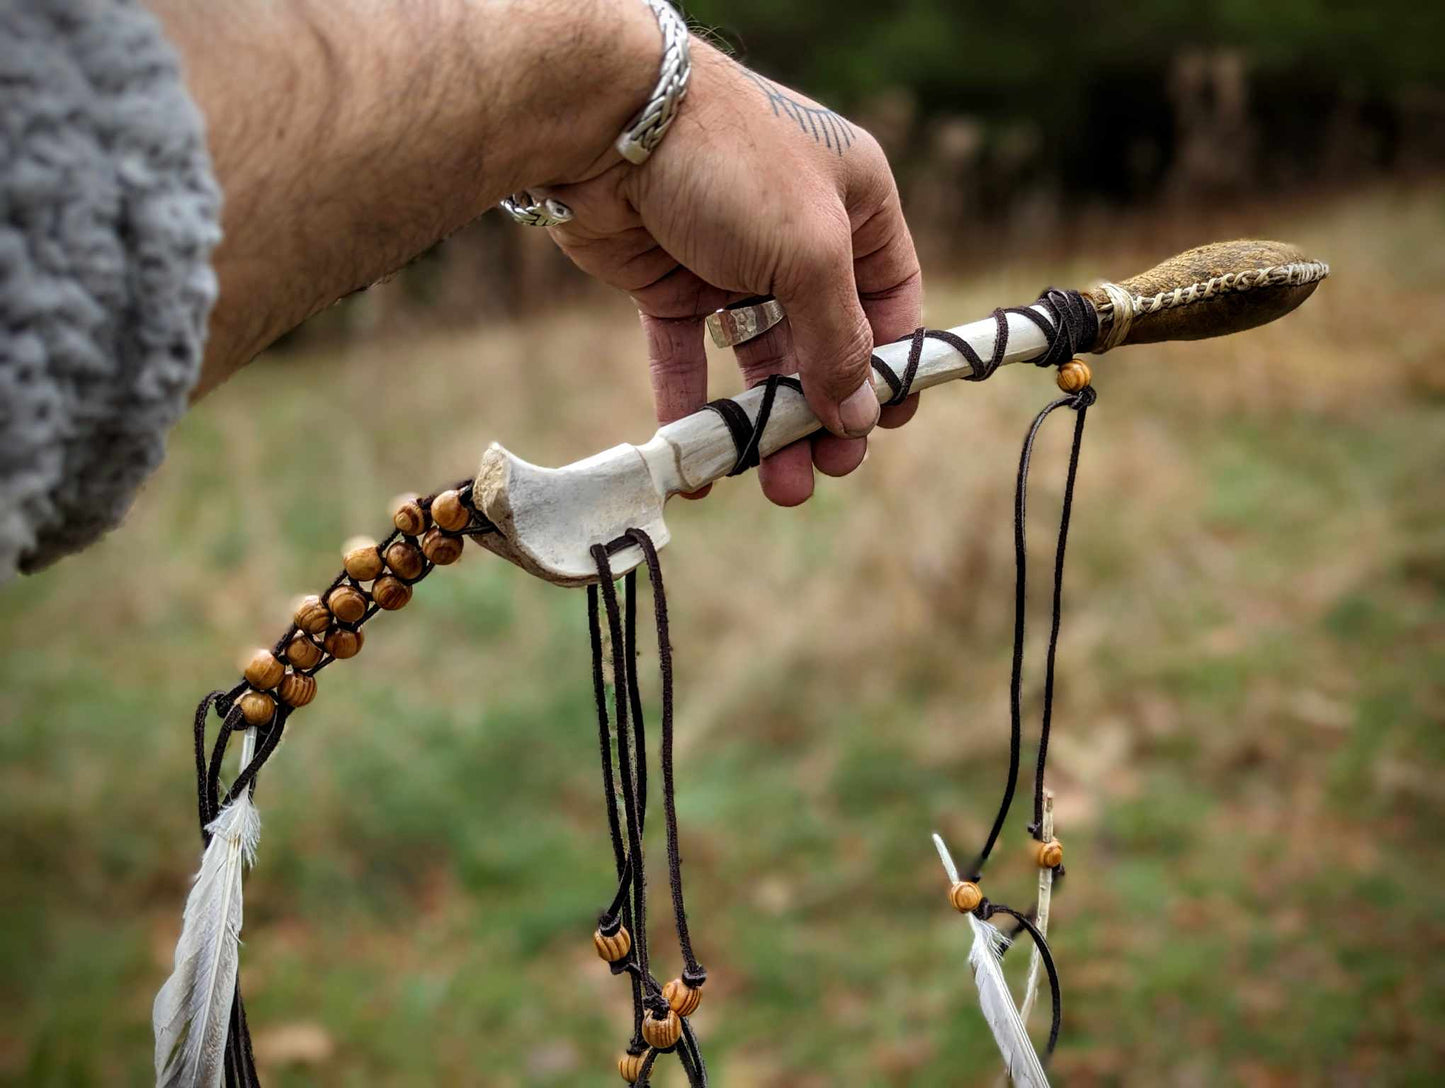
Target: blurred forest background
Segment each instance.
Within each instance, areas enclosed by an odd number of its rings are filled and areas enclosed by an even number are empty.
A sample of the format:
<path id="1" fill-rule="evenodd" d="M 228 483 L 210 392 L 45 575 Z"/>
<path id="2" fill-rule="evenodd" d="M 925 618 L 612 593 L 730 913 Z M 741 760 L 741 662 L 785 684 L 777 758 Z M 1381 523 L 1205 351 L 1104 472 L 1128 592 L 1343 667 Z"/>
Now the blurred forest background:
<path id="1" fill-rule="evenodd" d="M 864 4 L 714 2 L 690 6 L 751 64 L 867 124 L 890 151 L 928 273 L 928 321 L 953 325 L 1033 297 L 1040 285 L 1126 276 L 1188 245 L 1241 234 L 1283 237 L 1333 264 L 1333 275 L 1297 315 L 1239 338 L 1119 352 L 1100 362 L 1071 541 L 1052 780 L 1069 868 L 1051 930 L 1065 993 L 1064 1035 L 1051 1070 L 1058 1085 L 1425 1086 L 1445 1080 L 1445 787 L 1445 185 L 1445 6 L 1407 3 Z M 167 972 L 196 851 L 189 715 L 203 691 L 234 682 L 241 653 L 284 629 L 292 596 L 327 584 L 349 534 L 382 531 L 392 494 L 460 479 L 492 438 L 539 463 L 561 463 L 652 430 L 641 339 L 627 301 L 586 284 L 534 233 L 485 217 L 389 282 L 322 314 L 192 412 L 127 526 L 93 550 L 0 593 L 0 1084 L 137 1086 L 151 1082 L 150 1001 Z M 966 968 L 967 928 L 951 910 L 927 834 L 939 828 L 964 852 L 985 833 L 1006 766 L 1012 483 L 1018 440 L 1053 385 L 1026 367 L 984 384 L 930 392 L 915 423 L 877 438 L 868 464 L 794 512 L 768 508 L 747 479 L 668 512 L 675 540 L 665 554 L 678 658 L 679 812 L 695 943 L 712 976 L 696 1024 L 718 1085 L 995 1085 L 998 1065 Z M 330 668 L 261 782 L 261 860 L 248 881 L 241 981 L 267 1085 L 610 1085 L 630 1024 L 626 990 L 595 958 L 589 934 L 612 885 L 596 758 L 582 601 L 473 549 L 427 581 L 405 611 L 371 625 L 362 659 Z M 1062 426 L 1036 454 L 1034 561 L 1044 571 L 1068 439 Z M 989 879 L 991 895 L 1026 902 L 1033 882 L 1018 810 Z M 1038 661 L 1048 602 L 1036 593 L 1031 651 Z M 665 916 L 653 937 L 664 975 L 673 971 Z M 738 388 L 727 358 L 717 357 L 715 394 Z M 682 1083 L 669 1061 L 654 1082 Z"/>

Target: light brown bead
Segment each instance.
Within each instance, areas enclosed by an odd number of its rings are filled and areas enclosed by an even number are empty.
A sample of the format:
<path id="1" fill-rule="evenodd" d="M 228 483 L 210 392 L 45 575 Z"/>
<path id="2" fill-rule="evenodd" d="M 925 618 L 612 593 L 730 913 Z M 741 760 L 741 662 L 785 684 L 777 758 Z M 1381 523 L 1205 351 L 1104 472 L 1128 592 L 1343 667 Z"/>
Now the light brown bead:
<path id="1" fill-rule="evenodd" d="M 264 649 L 257 649 L 245 668 L 244 677 L 251 686 L 259 690 L 267 690 L 276 686 L 284 673 L 284 667 L 272 651 Z"/>
<path id="2" fill-rule="evenodd" d="M 304 706 L 312 701 L 316 693 L 317 683 L 314 677 L 303 673 L 291 672 L 286 674 L 279 687 L 278 694 L 282 702 L 294 708 Z"/>
<path id="3" fill-rule="evenodd" d="M 620 1057 L 618 1063 L 618 1071 L 623 1080 L 630 1084 L 635 1083 L 641 1075 L 642 1069 L 647 1057 L 647 1052 L 639 1054 L 625 1054 Z"/>
<path id="4" fill-rule="evenodd" d="M 348 576 L 362 582 L 371 581 L 383 571 L 383 562 L 375 541 L 365 537 L 357 537 L 347 542 L 343 550 L 343 564 Z"/>
<path id="5" fill-rule="evenodd" d="M 296 625 L 302 630 L 312 634 L 319 634 L 331 624 L 331 614 L 317 595 L 309 595 L 303 599 L 297 608 L 294 617 Z"/>
<path id="6" fill-rule="evenodd" d="M 393 523 L 399 531 L 409 536 L 418 536 L 426 529 L 429 523 L 428 515 L 414 496 L 405 496 L 398 500 L 394 514 Z"/>
<path id="7" fill-rule="evenodd" d="M 949 899 L 952 906 L 961 913 L 970 913 L 976 909 L 982 901 L 983 896 L 977 884 L 969 881 L 959 881 L 952 884 L 949 891 Z"/>
<path id="8" fill-rule="evenodd" d="M 402 579 L 409 580 L 417 578 L 425 568 L 425 561 L 422 553 L 412 542 L 398 539 L 386 548 L 385 557 L 387 566 Z"/>
<path id="9" fill-rule="evenodd" d="M 373 597 L 379 607 L 385 610 L 392 611 L 402 608 L 411 600 L 413 591 L 411 586 L 389 575 L 378 578 L 373 587 Z"/>
<path id="10" fill-rule="evenodd" d="M 324 640 L 325 651 L 336 658 L 344 660 L 355 656 L 361 649 L 364 643 L 364 633 L 359 630 L 337 629 L 328 633 Z"/>
<path id="11" fill-rule="evenodd" d="M 676 1044 L 681 1035 L 682 1025 L 678 1014 L 669 1009 L 665 1018 L 659 1020 L 651 1010 L 644 1015 L 642 1025 L 642 1033 L 645 1040 L 654 1048 L 664 1050 Z"/>
<path id="12" fill-rule="evenodd" d="M 285 653 L 288 660 L 295 666 L 301 668 L 311 668 L 321 660 L 324 652 L 312 640 L 303 634 L 297 633 L 286 646 Z"/>
<path id="13" fill-rule="evenodd" d="M 609 936 L 603 934 L 600 928 L 594 932 L 594 945 L 599 956 L 608 963 L 617 963 L 627 956 L 631 948 L 631 940 L 629 932 L 625 926 L 619 926 L 618 930 Z"/>
<path id="14" fill-rule="evenodd" d="M 1057 383 L 1060 389 L 1067 393 L 1077 393 L 1090 385 L 1092 378 L 1090 367 L 1081 359 L 1075 358 L 1059 368 L 1057 375 Z"/>
<path id="15" fill-rule="evenodd" d="M 1056 838 L 1046 842 L 1033 842 L 1032 851 L 1035 862 L 1041 868 L 1055 868 L 1062 863 L 1063 851 L 1061 843 Z"/>
<path id="16" fill-rule="evenodd" d="M 457 531 L 464 529 L 470 522 L 470 512 L 462 503 L 458 492 L 454 490 L 447 490 L 439 493 L 434 497 L 430 505 L 430 513 L 435 524 L 446 530 Z"/>
<path id="17" fill-rule="evenodd" d="M 255 726 L 266 724 L 271 720 L 275 710 L 275 701 L 271 696 L 263 692 L 253 691 L 248 691 L 240 697 L 239 704 L 241 708 L 243 718 L 248 725 Z"/>
<path id="18" fill-rule="evenodd" d="M 457 561 L 462 555 L 464 543 L 462 538 L 445 535 L 439 528 L 433 528 L 426 533 L 421 542 L 422 550 L 430 561 L 438 565 L 448 565 Z"/>
<path id="19" fill-rule="evenodd" d="M 327 597 L 326 603 L 332 613 L 340 620 L 347 623 L 355 623 L 365 615 L 367 607 L 367 598 L 359 589 L 350 585 L 341 585 L 332 590 Z"/>
<path id="20" fill-rule="evenodd" d="M 672 1010 L 682 1017 L 691 1016 L 701 1003 L 702 989 L 688 986 L 682 978 L 674 978 L 663 987 L 663 994 Z"/>

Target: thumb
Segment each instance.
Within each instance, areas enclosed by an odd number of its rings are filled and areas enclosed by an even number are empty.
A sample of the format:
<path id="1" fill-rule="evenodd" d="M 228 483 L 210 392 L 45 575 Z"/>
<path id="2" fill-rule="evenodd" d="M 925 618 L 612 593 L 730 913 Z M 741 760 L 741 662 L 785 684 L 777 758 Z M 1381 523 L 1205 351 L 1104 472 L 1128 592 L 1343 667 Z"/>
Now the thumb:
<path id="1" fill-rule="evenodd" d="M 854 279 L 851 246 L 846 238 L 842 244 L 825 246 L 795 261 L 788 278 L 775 286 L 775 295 L 787 312 L 805 395 L 814 413 L 829 431 L 847 437 L 865 436 L 878 421 L 880 407 L 871 382 L 872 329 L 860 302 Z"/>

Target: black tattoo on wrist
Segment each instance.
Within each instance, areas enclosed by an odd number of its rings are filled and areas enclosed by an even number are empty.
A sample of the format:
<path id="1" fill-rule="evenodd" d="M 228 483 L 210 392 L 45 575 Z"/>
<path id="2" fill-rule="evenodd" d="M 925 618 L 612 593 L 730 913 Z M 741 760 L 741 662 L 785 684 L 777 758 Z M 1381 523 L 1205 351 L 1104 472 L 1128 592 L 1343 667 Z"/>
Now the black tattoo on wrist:
<path id="1" fill-rule="evenodd" d="M 769 81 L 746 69 L 741 69 L 766 95 L 775 116 L 785 116 L 795 121 L 802 131 L 827 148 L 832 149 L 840 156 L 854 141 L 853 128 L 845 118 L 828 108 L 808 105 L 796 99 Z"/>

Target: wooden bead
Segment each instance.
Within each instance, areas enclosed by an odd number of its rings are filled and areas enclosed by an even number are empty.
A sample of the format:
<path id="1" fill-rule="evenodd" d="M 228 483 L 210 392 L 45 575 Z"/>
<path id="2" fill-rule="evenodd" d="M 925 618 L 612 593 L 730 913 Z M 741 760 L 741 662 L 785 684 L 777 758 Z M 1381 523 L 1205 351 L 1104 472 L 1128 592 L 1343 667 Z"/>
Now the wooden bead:
<path id="1" fill-rule="evenodd" d="M 284 667 L 279 659 L 269 650 L 257 649 L 244 670 L 244 677 L 251 686 L 259 690 L 267 690 L 276 686 L 284 673 Z"/>
<path id="2" fill-rule="evenodd" d="M 618 1070 L 623 1080 L 630 1084 L 635 1083 L 641 1075 L 642 1069 L 647 1057 L 646 1051 L 640 1054 L 625 1054 L 618 1060 Z"/>
<path id="3" fill-rule="evenodd" d="M 411 542 L 404 540 L 397 540 L 387 547 L 385 554 L 386 565 L 400 578 L 410 580 L 417 578 L 425 568 L 425 562 L 422 552 Z"/>
<path id="4" fill-rule="evenodd" d="M 366 582 L 375 579 L 383 570 L 383 562 L 375 541 L 366 537 L 356 537 L 348 541 L 343 550 L 343 565 L 348 575 L 357 581 Z"/>
<path id="5" fill-rule="evenodd" d="M 282 702 L 294 708 L 304 706 L 312 701 L 316 693 L 317 683 L 314 677 L 303 673 L 291 672 L 286 674 L 279 687 L 278 694 Z"/>
<path id="6" fill-rule="evenodd" d="M 302 669 L 314 667 L 322 659 L 323 651 L 311 639 L 302 634 L 296 634 L 286 646 L 285 652 L 287 659 L 295 666 Z"/>
<path id="7" fill-rule="evenodd" d="M 663 994 L 672 1010 L 681 1017 L 691 1016 L 701 1003 L 702 989 L 688 986 L 680 977 L 667 982 L 663 989 Z"/>
<path id="8" fill-rule="evenodd" d="M 631 940 L 629 932 L 625 926 L 619 926 L 616 932 L 610 935 L 604 935 L 599 927 L 594 933 L 594 945 L 599 956 L 608 963 L 617 963 L 627 956 L 631 948 Z"/>
<path id="9" fill-rule="evenodd" d="M 318 634 L 327 629 L 331 622 L 331 614 L 317 595 L 309 595 L 302 600 L 295 613 L 294 620 L 297 626 L 302 630 L 312 634 Z"/>
<path id="10" fill-rule="evenodd" d="M 458 492 L 454 490 L 447 490 L 441 492 L 434 497 L 430 505 L 431 519 L 441 528 L 452 531 L 460 531 L 470 524 L 471 517 L 470 512 L 462 503 Z"/>
<path id="11" fill-rule="evenodd" d="M 1092 377 L 1090 367 L 1081 359 L 1075 358 L 1059 368 L 1057 375 L 1057 383 L 1060 389 L 1067 393 L 1077 393 L 1090 385 Z"/>
<path id="12" fill-rule="evenodd" d="M 272 719 L 275 709 L 275 701 L 271 696 L 263 692 L 249 691 L 241 696 L 239 702 L 244 720 L 248 725 L 255 726 L 264 725 Z"/>
<path id="13" fill-rule="evenodd" d="M 364 634 L 361 630 L 336 629 L 327 634 L 324 640 L 325 651 L 337 659 L 347 659 L 355 656 L 362 648 L 364 641 Z"/>
<path id="14" fill-rule="evenodd" d="M 341 585 L 332 590 L 328 596 L 326 603 L 332 613 L 340 620 L 347 623 L 355 623 L 365 615 L 367 608 L 367 598 L 359 589 L 350 585 Z"/>
<path id="15" fill-rule="evenodd" d="M 977 884 L 969 881 L 959 881 L 952 884 L 949 891 L 949 900 L 953 907 L 961 913 L 970 913 L 976 909 L 982 901 L 983 896 Z"/>
<path id="16" fill-rule="evenodd" d="M 412 587 L 392 576 L 386 575 L 378 579 L 373 588 L 373 597 L 380 608 L 391 611 L 404 607 L 412 598 Z"/>
<path id="17" fill-rule="evenodd" d="M 426 558 L 438 565 L 448 565 L 457 561 L 462 556 L 464 543 L 462 538 L 444 534 L 439 528 L 433 528 L 426 533 L 422 539 L 421 546 Z"/>
<path id="18" fill-rule="evenodd" d="M 410 536 L 418 536 L 427 528 L 430 518 L 414 496 L 404 496 L 398 500 L 394 514 L 394 524 L 399 531 Z"/>
<path id="19" fill-rule="evenodd" d="M 644 1015 L 642 1025 L 642 1034 L 647 1043 L 657 1049 L 664 1050 L 676 1044 L 681 1035 L 682 1025 L 678 1014 L 669 1009 L 665 1017 L 659 1020 L 651 1010 Z"/>
<path id="20" fill-rule="evenodd" d="M 1062 863 L 1063 855 L 1062 845 L 1056 838 L 1046 842 L 1035 842 L 1032 846 L 1032 851 L 1035 862 L 1041 868 L 1054 869 Z"/>

